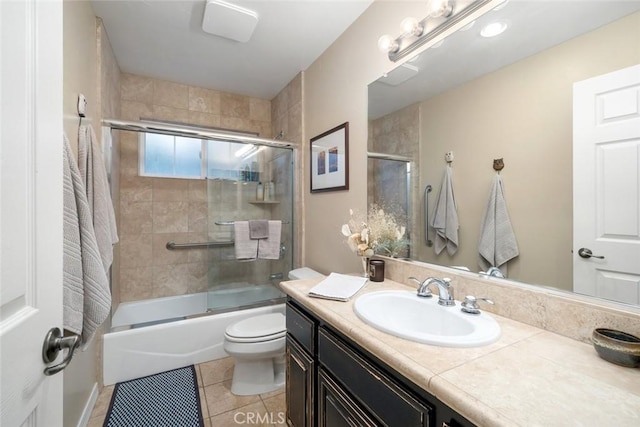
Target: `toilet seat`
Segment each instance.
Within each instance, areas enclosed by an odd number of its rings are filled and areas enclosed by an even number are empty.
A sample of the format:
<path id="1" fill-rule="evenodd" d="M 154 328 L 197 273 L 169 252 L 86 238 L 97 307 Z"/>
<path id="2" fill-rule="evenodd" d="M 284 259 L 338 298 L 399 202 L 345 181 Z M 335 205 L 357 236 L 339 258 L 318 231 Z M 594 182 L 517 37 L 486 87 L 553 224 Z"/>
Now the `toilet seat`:
<path id="1" fill-rule="evenodd" d="M 270 314 L 260 315 L 245 319 L 229 326 L 225 332 L 225 338 L 231 342 L 244 343 L 254 343 L 275 340 L 286 336 L 286 327 L 285 316 L 281 313 L 272 313 Z"/>

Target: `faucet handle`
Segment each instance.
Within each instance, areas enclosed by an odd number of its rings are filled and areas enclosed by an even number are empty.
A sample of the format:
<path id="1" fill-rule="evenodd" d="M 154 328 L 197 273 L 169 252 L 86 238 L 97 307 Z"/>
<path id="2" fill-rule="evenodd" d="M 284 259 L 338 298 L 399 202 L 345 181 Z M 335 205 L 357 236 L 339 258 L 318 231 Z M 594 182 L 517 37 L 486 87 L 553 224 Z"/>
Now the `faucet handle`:
<path id="1" fill-rule="evenodd" d="M 431 298 L 433 295 L 430 289 L 429 289 L 427 279 L 423 281 L 420 280 L 415 277 L 412 276 L 407 279 L 414 281 L 418 283 L 417 296 L 425 298 Z"/>
<path id="2" fill-rule="evenodd" d="M 486 298 L 481 297 L 477 297 L 470 295 L 466 296 L 464 301 L 461 305 L 461 311 L 470 314 L 480 314 L 480 309 L 476 301 L 481 300 L 493 305 L 495 303 L 491 300 Z"/>

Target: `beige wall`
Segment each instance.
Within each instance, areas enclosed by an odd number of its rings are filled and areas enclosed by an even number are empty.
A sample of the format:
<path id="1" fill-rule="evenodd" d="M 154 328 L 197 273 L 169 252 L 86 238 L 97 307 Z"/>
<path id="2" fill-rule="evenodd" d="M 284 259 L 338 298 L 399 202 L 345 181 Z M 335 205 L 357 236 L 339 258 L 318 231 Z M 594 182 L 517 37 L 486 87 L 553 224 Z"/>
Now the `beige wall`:
<path id="1" fill-rule="evenodd" d="M 420 241 L 421 260 L 446 265 L 463 265 L 478 271 L 477 246 L 482 216 L 494 171 L 492 167 L 493 159 L 504 157 L 505 169 L 501 172 L 510 216 L 521 255 L 509 264 L 508 274 L 511 279 L 529 283 L 540 283 L 568 290 L 572 289 L 572 86 L 574 82 L 640 63 L 640 41 L 637 36 L 640 25 L 640 12 L 585 35 L 577 38 L 423 102 L 421 106 L 422 146 L 423 150 L 421 166 L 426 182 L 432 184 L 435 191 L 430 199 L 435 203 L 445 163 L 443 153 L 454 150 L 453 179 L 460 224 L 458 253 L 450 258 L 444 250 L 438 257 Z"/>
<path id="2" fill-rule="evenodd" d="M 99 130 L 100 118 L 98 114 L 99 109 L 98 98 L 97 45 L 96 19 L 89 1 L 80 2 L 66 0 L 63 5 L 64 92 L 63 96 L 64 130 L 76 154 L 78 131 L 77 98 L 79 93 L 83 93 L 88 100 L 87 115 L 82 124 L 92 123 L 94 129 Z M 96 337 L 86 350 L 75 354 L 73 361 L 64 371 L 63 407 L 64 425 L 78 425 L 93 388 L 97 381 L 97 359 L 98 343 L 102 337 Z"/>
<path id="3" fill-rule="evenodd" d="M 349 121 L 349 191 L 310 194 L 308 179 L 308 167 L 305 162 L 305 264 L 321 272 L 342 272 L 361 271 L 360 260 L 349 250 L 340 231 L 340 226 L 348 220 L 351 207 L 363 213 L 367 207 L 367 85 L 393 67 L 385 55 L 377 49 L 377 40 L 383 34 L 398 34 L 399 22 L 407 16 L 424 16 L 423 2 L 399 2 L 375 1 L 348 30 L 305 71 L 304 98 L 305 159 L 308 159 L 308 140 L 344 122 Z"/>

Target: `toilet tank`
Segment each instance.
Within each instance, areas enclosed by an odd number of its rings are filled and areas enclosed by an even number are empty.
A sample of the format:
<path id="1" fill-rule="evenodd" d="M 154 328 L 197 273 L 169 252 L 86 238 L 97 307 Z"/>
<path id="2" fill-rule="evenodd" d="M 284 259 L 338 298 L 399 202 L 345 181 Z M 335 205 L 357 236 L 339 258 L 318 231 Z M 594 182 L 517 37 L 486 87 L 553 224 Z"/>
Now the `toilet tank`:
<path id="1" fill-rule="evenodd" d="M 325 276 L 310 268 L 306 267 L 295 269 L 288 273 L 288 278 L 291 280 L 299 280 L 304 279 L 321 278 Z"/>

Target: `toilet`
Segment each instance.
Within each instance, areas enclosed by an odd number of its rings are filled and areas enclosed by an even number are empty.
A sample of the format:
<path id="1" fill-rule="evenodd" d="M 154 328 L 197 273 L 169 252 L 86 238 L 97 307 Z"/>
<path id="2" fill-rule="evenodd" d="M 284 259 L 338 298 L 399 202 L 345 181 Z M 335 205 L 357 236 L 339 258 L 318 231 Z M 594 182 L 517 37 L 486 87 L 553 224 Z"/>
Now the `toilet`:
<path id="1" fill-rule="evenodd" d="M 231 392 L 236 395 L 252 395 L 265 393 L 276 390 L 284 386 L 285 380 L 285 357 L 286 327 L 285 316 L 281 313 L 271 313 L 248 318 L 235 323 L 227 327 L 224 337 L 224 351 L 235 359 L 235 363 L 231 388 Z M 295 280 L 304 279 L 324 276 L 311 269 L 305 267 L 289 271 L 288 279 Z"/>

